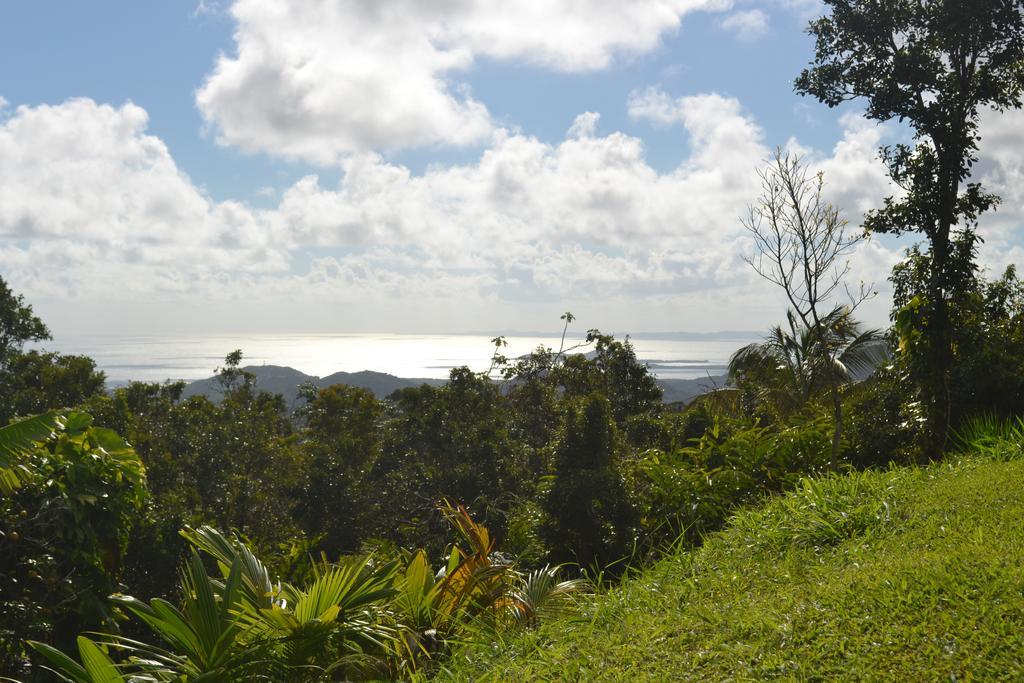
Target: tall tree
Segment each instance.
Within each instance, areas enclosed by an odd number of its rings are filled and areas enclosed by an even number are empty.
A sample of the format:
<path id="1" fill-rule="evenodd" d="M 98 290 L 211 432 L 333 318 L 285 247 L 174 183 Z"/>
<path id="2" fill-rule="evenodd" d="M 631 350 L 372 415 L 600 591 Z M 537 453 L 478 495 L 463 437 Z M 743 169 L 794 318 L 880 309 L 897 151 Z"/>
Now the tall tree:
<path id="1" fill-rule="evenodd" d="M 581 399 L 577 405 L 569 405 L 565 415 L 562 435 L 555 447 L 553 482 L 543 501 L 547 519 L 540 531 L 550 550 L 552 559 L 558 562 L 576 562 L 583 568 L 595 566 L 602 569 L 627 556 L 635 522 L 635 513 L 627 496 L 617 468 L 617 434 L 611 401 L 600 393 L 596 392 Z"/>
<path id="2" fill-rule="evenodd" d="M 735 376 L 737 360 L 749 372 L 751 349 L 776 349 L 762 356 L 770 359 L 781 349 L 796 350 L 796 364 L 786 364 L 800 369 L 794 376 L 813 375 L 814 381 L 797 393 L 800 403 L 808 401 L 811 385 L 823 380 L 830 391 L 834 422 L 830 461 L 837 465 L 843 429 L 842 385 L 849 381 L 849 373 L 842 359 L 849 341 L 856 340 L 858 352 L 868 362 L 876 332 L 860 333 L 852 317 L 853 312 L 870 294 L 862 284 L 857 294 L 852 292 L 843 281 L 850 268 L 846 257 L 864 236 L 847 231 L 847 222 L 824 196 L 824 178 L 821 172 L 812 174 L 799 156 L 777 149 L 766 167 L 759 172 L 763 191 L 742 224 L 754 238 L 756 254 L 746 259 L 757 273 L 783 290 L 791 307 L 788 316 L 792 335 L 787 337 L 778 326 L 764 345 L 754 345 L 738 352 L 731 363 L 730 374 Z M 849 308 L 834 307 L 831 302 L 842 288 L 850 297 Z"/>
<path id="3" fill-rule="evenodd" d="M 956 230 L 972 231 L 980 214 L 996 205 L 998 199 L 970 180 L 980 141 L 979 114 L 984 107 L 1000 111 L 1020 107 L 1024 78 L 1024 2 L 1020 0 L 823 0 L 832 13 L 811 22 L 808 32 L 816 38 L 815 58 L 796 80 L 796 91 L 814 96 L 831 107 L 852 100 L 867 100 L 866 117 L 880 121 L 895 119 L 908 124 L 914 132 L 914 145 L 899 144 L 881 149 L 890 176 L 904 193 L 886 199 L 883 207 L 866 214 L 864 227 L 873 232 L 900 234 L 908 232 L 923 233 L 930 244 L 931 266 L 924 301 L 928 312 L 921 318 L 928 343 L 929 376 L 921 379 L 922 398 L 926 404 L 932 455 L 943 449 L 949 434 L 949 374 L 954 361 L 948 300 L 953 279 L 950 272 L 951 238 Z"/>

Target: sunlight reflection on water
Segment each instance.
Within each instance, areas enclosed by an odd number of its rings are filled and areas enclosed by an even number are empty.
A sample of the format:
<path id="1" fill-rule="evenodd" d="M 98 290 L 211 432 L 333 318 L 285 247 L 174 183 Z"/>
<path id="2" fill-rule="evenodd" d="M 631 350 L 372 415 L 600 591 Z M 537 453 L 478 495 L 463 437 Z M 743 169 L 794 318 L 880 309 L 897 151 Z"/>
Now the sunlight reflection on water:
<path id="1" fill-rule="evenodd" d="M 408 378 L 446 378 L 452 367 L 467 365 L 475 371 L 487 370 L 493 349 L 489 336 L 480 335 L 326 334 L 240 334 L 169 337 L 145 336 L 123 337 L 84 336 L 58 338 L 43 345 L 45 349 L 93 357 L 112 383 L 129 380 L 160 381 L 169 378 L 191 380 L 207 377 L 221 364 L 226 354 L 239 347 L 244 351 L 244 365 L 282 365 L 321 377 L 340 371 L 374 370 Z M 633 339 L 638 358 L 648 363 L 655 374 L 664 379 L 705 377 L 707 373 L 721 374 L 730 354 L 750 340 L 732 338 L 691 340 L 657 339 Z M 510 358 L 527 353 L 541 344 L 557 349 L 561 337 L 508 336 L 508 346 L 502 351 Z M 582 341 L 577 337 L 567 340 L 567 346 Z"/>

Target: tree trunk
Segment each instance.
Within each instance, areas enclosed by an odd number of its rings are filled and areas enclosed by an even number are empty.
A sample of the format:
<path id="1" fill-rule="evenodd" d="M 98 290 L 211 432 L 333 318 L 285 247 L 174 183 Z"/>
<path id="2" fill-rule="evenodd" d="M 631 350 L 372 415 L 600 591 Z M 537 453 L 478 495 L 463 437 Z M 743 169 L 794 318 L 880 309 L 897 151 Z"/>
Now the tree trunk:
<path id="1" fill-rule="evenodd" d="M 834 426 L 831 449 L 830 469 L 837 469 L 839 462 L 839 455 L 843 426 L 843 417 L 842 402 L 838 384 L 833 377 L 831 384 L 831 390 L 833 405 Z"/>
<path id="2" fill-rule="evenodd" d="M 952 228 L 959 183 L 951 169 L 947 169 L 941 182 L 945 189 L 937 228 L 931 240 L 932 260 L 928 296 L 931 307 L 931 314 L 926 324 L 930 342 L 928 379 L 925 383 L 928 432 L 926 436 L 924 457 L 928 459 L 941 459 L 947 445 L 950 427 L 951 408 L 949 390 L 949 374 L 953 363 L 951 325 L 948 302 L 946 296 L 950 283 L 950 235 Z"/>

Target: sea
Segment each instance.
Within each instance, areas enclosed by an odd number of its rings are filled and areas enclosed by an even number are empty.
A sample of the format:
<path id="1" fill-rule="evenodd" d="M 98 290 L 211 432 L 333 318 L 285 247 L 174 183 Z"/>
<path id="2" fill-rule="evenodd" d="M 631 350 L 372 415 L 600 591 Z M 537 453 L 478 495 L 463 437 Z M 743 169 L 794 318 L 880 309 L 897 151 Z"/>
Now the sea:
<path id="1" fill-rule="evenodd" d="M 161 336 L 114 336 L 94 335 L 60 336 L 40 346 L 47 350 L 92 357 L 113 386 L 131 381 L 197 380 L 211 376 L 233 349 L 243 350 L 243 365 L 286 365 L 307 374 L 322 377 L 339 371 L 352 372 L 371 370 L 406 378 L 447 378 L 452 367 L 467 366 L 475 371 L 487 371 L 494 349 L 491 334 L 235 334 L 227 335 Z M 660 379 L 691 379 L 724 374 L 730 354 L 756 338 L 750 333 L 724 333 L 717 335 L 663 334 L 638 335 L 630 339 L 638 356 Z M 501 352 L 511 359 L 542 346 L 558 349 L 562 343 L 560 335 L 508 334 Z M 581 353 L 589 350 L 580 336 L 566 337 L 565 347 Z"/>

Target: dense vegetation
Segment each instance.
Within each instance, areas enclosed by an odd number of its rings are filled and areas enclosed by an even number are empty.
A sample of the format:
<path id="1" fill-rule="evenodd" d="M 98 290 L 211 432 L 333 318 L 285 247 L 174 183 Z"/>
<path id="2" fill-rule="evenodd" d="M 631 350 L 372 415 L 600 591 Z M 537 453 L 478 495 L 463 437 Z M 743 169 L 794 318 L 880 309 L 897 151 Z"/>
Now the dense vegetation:
<path id="1" fill-rule="evenodd" d="M 832 677 L 844 652 L 857 671 L 918 679 L 931 662 L 945 673 L 981 675 L 1021 654 L 988 646 L 1020 621 L 1020 595 L 1007 588 L 1021 548 L 1007 521 L 1019 508 L 1019 432 L 969 439 L 973 450 L 995 449 L 1004 459 L 895 471 L 884 468 L 944 461 L 957 434 L 984 415 L 990 428 L 1024 414 L 1024 290 L 1013 268 L 989 281 L 976 265 L 976 218 L 997 201 L 968 179 L 977 152 L 979 106 L 1016 107 L 1024 84 L 1024 20 L 1020 3 L 826 0 L 833 13 L 811 25 L 818 50 L 797 88 L 830 104 L 865 97 L 870 117 L 910 122 L 917 144 L 885 151 L 890 174 L 907 192 L 866 216 L 867 230 L 925 234 L 894 270 L 891 330 L 863 330 L 854 316 L 862 296 L 844 302 L 843 257 L 856 241 L 798 157 L 777 155 L 749 227 L 760 240 L 750 263 L 787 293 L 786 323 L 732 358 L 729 385 L 686 406 L 663 406 L 660 389 L 629 343 L 591 330 L 583 348 L 539 349 L 522 358 L 505 358 L 500 337 L 487 372 L 456 368 L 444 386 L 406 388 L 381 401 L 358 387 L 305 387 L 298 410 L 257 386 L 235 350 L 217 371 L 218 400 L 183 396 L 183 383 L 133 384 L 108 393 L 91 359 L 25 349 L 50 337 L 45 323 L 0 279 L 0 568 L 0 674 L 23 680 L 119 681 L 407 679 L 511 665 L 491 646 L 509 642 L 532 658 L 515 674 L 575 678 L 612 665 L 657 679 L 681 671 L 713 677 Z M 694 551 L 737 512 L 786 491 L 762 510 L 746 511 L 702 549 Z M 557 665 L 534 650 L 553 637 L 566 663 Z M 583 597 L 625 579 L 624 589 L 597 603 Z M 947 611 L 948 596 L 961 596 L 973 611 Z M 911 657 L 897 654 L 900 643 L 923 648 Z M 564 618 L 580 602 L 583 619 Z"/>
<path id="2" fill-rule="evenodd" d="M 581 604 L 578 613 L 507 641 L 502 649 L 474 648 L 450 661 L 445 680 L 658 680 L 1020 680 L 1024 673 L 1024 611 L 1019 570 L 1024 558 L 1024 460 L 1021 456 L 1024 436 L 1019 430 L 1005 441 L 969 446 L 971 453 L 932 466 L 870 471 L 803 480 L 793 492 L 735 516 L 725 531 L 711 535 L 701 549 L 673 554 L 607 594 Z"/>

